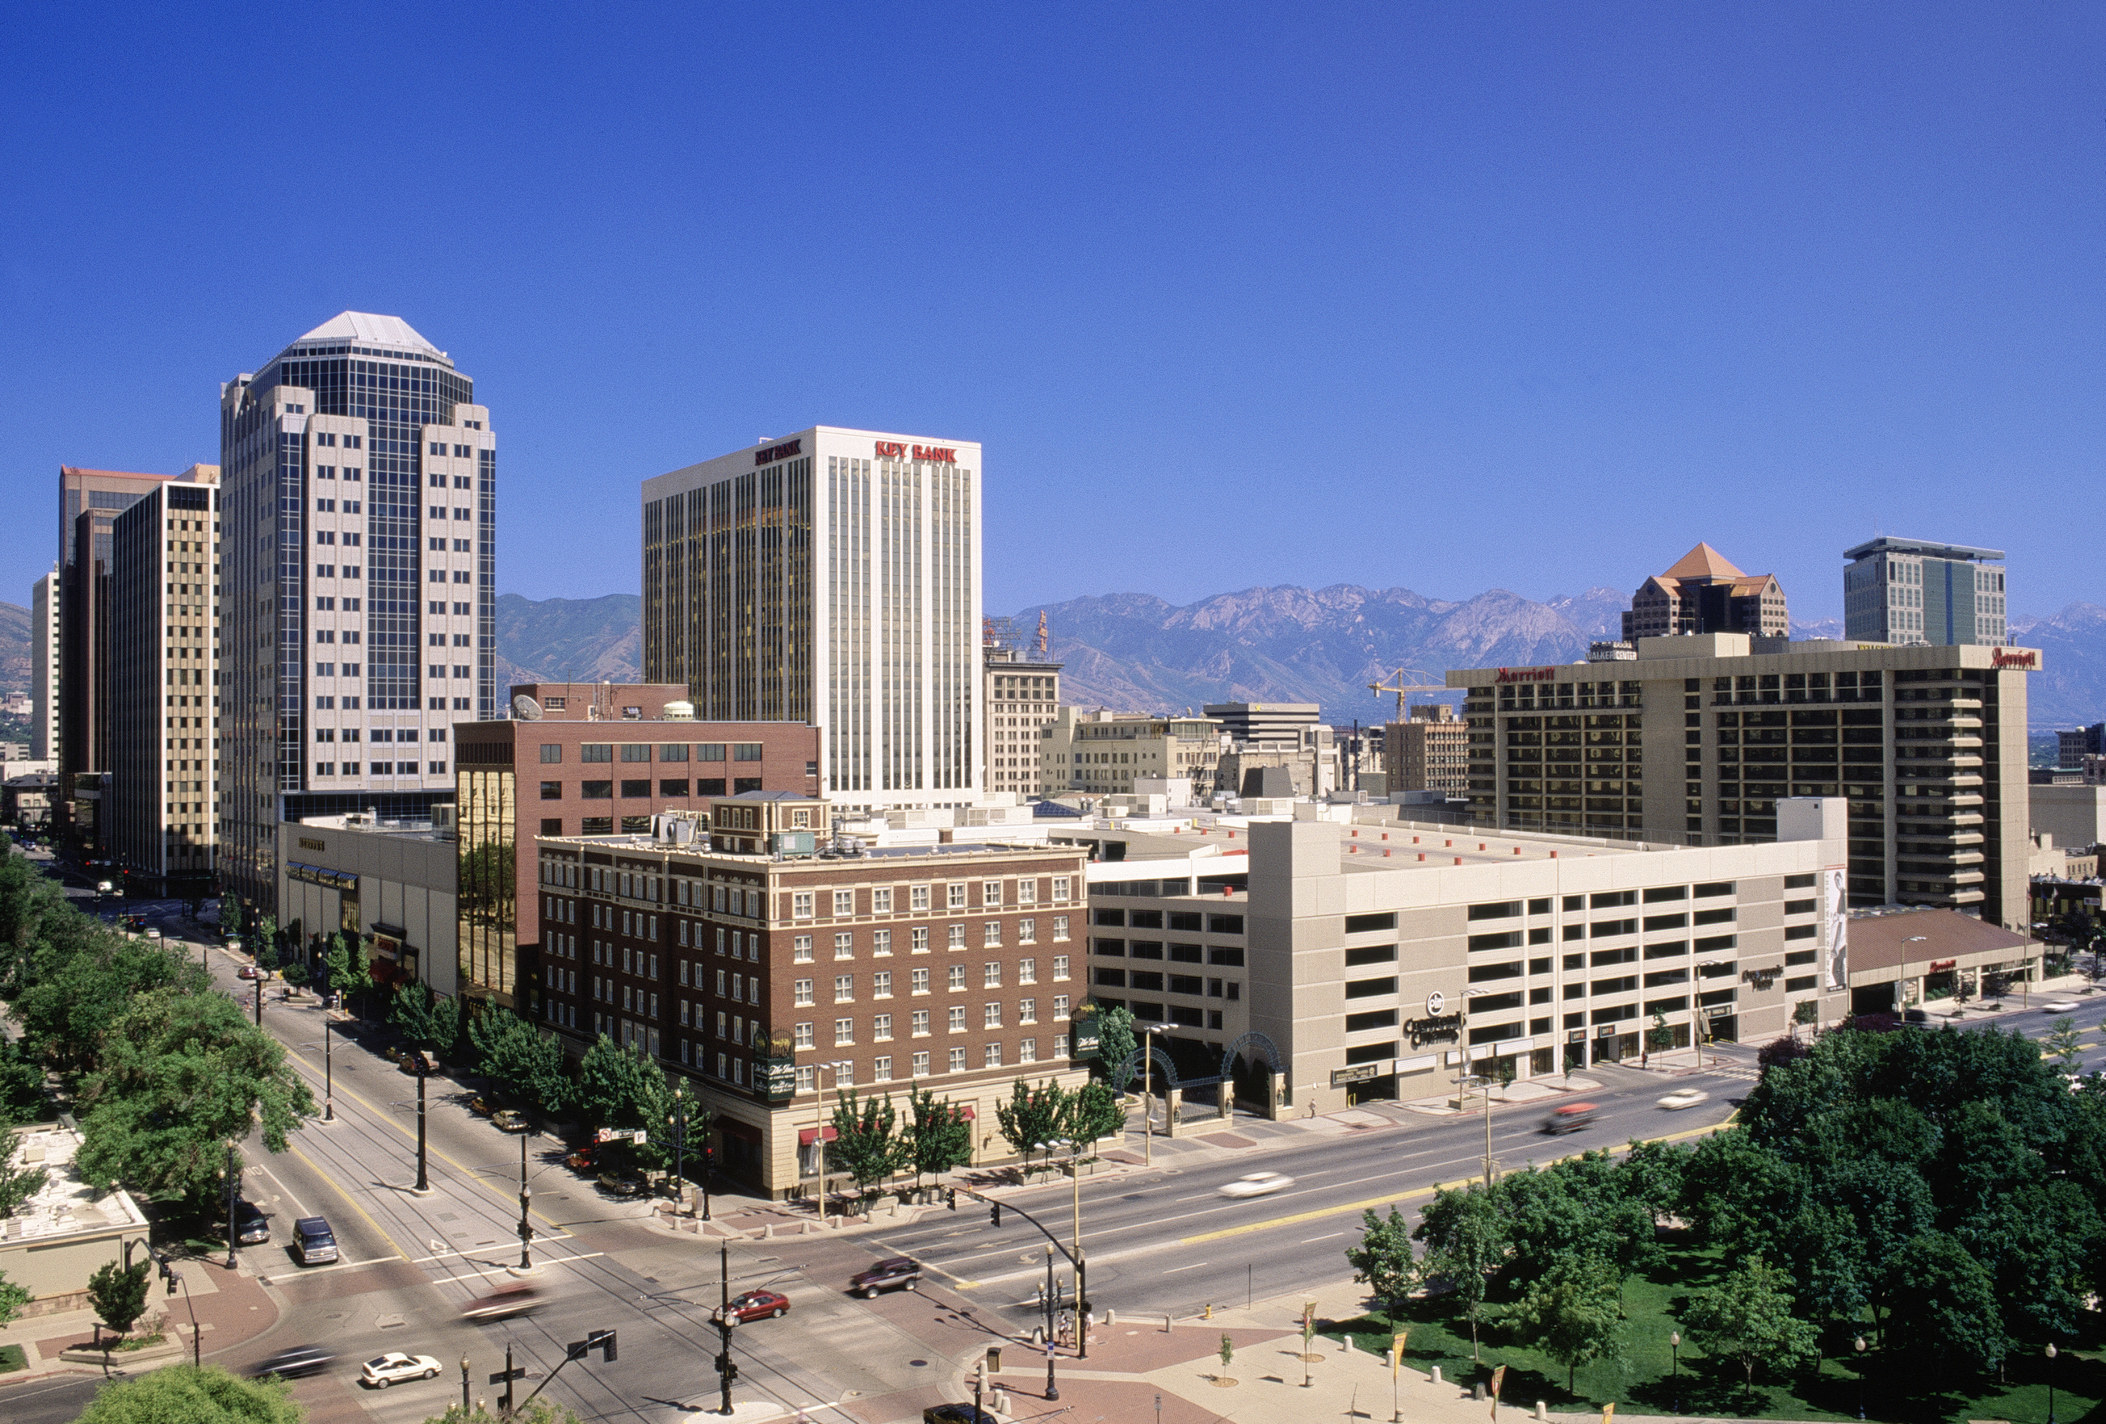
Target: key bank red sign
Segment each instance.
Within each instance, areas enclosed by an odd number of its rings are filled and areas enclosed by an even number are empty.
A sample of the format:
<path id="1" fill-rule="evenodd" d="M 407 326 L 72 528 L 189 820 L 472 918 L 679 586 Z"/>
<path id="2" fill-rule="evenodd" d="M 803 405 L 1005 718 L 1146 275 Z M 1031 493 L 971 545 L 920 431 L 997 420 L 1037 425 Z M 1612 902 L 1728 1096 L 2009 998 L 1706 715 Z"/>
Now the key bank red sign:
<path id="1" fill-rule="evenodd" d="M 801 453 L 801 438 L 757 450 L 755 456 L 755 467 L 766 465 Z"/>
<path id="2" fill-rule="evenodd" d="M 1992 669 L 2012 669 L 2037 670 L 2039 665 L 2039 653 L 2033 650 L 2020 650 L 1998 647 L 1992 650 Z"/>
<path id="3" fill-rule="evenodd" d="M 1522 669 L 1498 668 L 1496 680 L 1498 684 L 1529 683 L 1548 682 L 1553 680 L 1556 669 L 1551 667 Z"/>
<path id="4" fill-rule="evenodd" d="M 919 462 L 956 463 L 956 448 L 914 445 L 898 442 L 879 441 L 874 443 L 875 458 L 908 459 Z"/>

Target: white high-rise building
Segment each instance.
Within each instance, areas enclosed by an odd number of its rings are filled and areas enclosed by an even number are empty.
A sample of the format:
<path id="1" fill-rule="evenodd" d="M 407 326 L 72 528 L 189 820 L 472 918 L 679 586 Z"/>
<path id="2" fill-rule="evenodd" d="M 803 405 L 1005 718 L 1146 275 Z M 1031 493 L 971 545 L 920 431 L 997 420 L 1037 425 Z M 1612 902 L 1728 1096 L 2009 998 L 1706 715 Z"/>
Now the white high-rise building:
<path id="1" fill-rule="evenodd" d="M 306 816 L 373 810 L 384 817 L 423 818 L 433 803 L 453 799 L 450 724 L 495 715 L 495 438 L 469 377 L 400 318 L 347 311 L 296 340 L 255 374 L 245 373 L 222 387 L 221 863 L 226 889 L 262 908 L 275 902 L 277 824 Z"/>
<path id="2" fill-rule="evenodd" d="M 56 569 L 37 579 L 32 587 L 30 628 L 33 702 L 31 736 L 31 760 L 55 760 L 57 756 L 59 717 L 58 695 L 60 576 Z"/>
<path id="3" fill-rule="evenodd" d="M 2007 639 L 2004 551 L 1893 537 L 1879 537 L 1845 550 L 1846 638 L 1903 645 L 2001 646 Z"/>
<path id="4" fill-rule="evenodd" d="M 818 426 L 648 480 L 643 487 L 645 680 L 687 684 L 704 720 L 790 720 L 821 727 L 825 795 L 845 809 L 973 805 L 980 798 L 981 446 L 968 442 Z"/>

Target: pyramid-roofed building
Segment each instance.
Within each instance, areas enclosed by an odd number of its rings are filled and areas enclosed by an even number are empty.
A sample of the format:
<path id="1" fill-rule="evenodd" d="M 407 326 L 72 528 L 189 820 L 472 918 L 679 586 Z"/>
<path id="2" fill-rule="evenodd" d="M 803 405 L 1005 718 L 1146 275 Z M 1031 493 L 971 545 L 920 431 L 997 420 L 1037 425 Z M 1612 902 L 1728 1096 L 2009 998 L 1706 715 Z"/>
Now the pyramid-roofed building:
<path id="1" fill-rule="evenodd" d="M 1707 542 L 1700 542 L 1664 573 L 1647 579 L 1635 594 L 1631 609 L 1623 615 L 1623 639 L 1628 642 L 1639 638 L 1728 632 L 1770 637 L 1789 637 L 1789 620 L 1785 597 L 1773 574 L 1748 575 Z"/>

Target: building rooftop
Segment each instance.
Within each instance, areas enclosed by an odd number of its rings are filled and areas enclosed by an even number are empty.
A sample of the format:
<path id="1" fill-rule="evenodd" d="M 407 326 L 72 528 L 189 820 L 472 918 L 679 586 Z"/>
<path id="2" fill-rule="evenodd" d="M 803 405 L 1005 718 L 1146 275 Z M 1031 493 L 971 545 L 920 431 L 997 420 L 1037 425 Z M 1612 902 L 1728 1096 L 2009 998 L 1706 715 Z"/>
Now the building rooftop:
<path id="1" fill-rule="evenodd" d="M 1740 579 L 1748 576 L 1708 543 L 1701 542 L 1665 571 L 1665 578 L 1712 579 Z"/>
<path id="2" fill-rule="evenodd" d="M 598 836 L 536 836 L 536 844 L 570 846 L 601 851 L 671 853 L 762 863 L 806 864 L 815 863 L 834 864 L 852 860 L 972 855 L 1003 855 L 1073 849 L 1039 842 L 1006 842 L 918 843 L 883 846 L 864 846 L 852 852 L 789 856 L 766 852 L 747 854 L 702 845 L 665 840 L 647 834 L 633 833 Z M 789 797 L 794 800 L 809 800 L 803 797 Z"/>
<path id="3" fill-rule="evenodd" d="M 138 1205 L 122 1189 L 103 1195 L 80 1179 L 72 1166 L 83 1138 L 70 1126 L 63 1122 L 23 1128 L 13 1136 L 11 1162 L 19 1168 L 45 1168 L 49 1174 L 45 1186 L 0 1226 L 6 1242 L 54 1239 L 78 1233 L 122 1229 L 142 1229 L 148 1224 Z"/>
<path id="4" fill-rule="evenodd" d="M 390 315 L 345 311 L 302 336 L 288 346 L 284 354 L 296 354 L 296 349 L 313 345 L 343 345 L 377 347 L 413 353 L 450 366 L 450 359 L 401 318 Z"/>
<path id="5" fill-rule="evenodd" d="M 1889 536 L 1882 536 L 1844 550 L 1844 558 L 1854 560 L 1882 553 L 1909 554 L 1956 560 L 2001 561 L 2006 558 L 2005 551 Z"/>
<path id="6" fill-rule="evenodd" d="M 1982 952 L 2015 950 L 2030 943 L 2026 936 L 1946 908 L 1881 907 L 1852 913 L 1848 919 L 1849 957 L 1852 966 L 1865 969 L 1889 969 L 1909 963 L 1936 962 Z"/>

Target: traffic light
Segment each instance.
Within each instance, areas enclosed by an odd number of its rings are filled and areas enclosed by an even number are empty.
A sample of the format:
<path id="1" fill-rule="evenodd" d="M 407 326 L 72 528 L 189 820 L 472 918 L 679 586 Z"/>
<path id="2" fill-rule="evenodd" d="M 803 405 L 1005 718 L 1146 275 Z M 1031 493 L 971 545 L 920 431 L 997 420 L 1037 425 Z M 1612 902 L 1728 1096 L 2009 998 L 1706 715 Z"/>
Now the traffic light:
<path id="1" fill-rule="evenodd" d="M 948 1209 L 954 1212 L 958 1209 L 958 1194 L 956 1188 L 951 1188 L 947 1190 L 947 1203 Z"/>
<path id="2" fill-rule="evenodd" d="M 990 1203 L 990 1216 L 991 1226 L 1001 1227 L 1001 1204 L 997 1203 Z"/>

